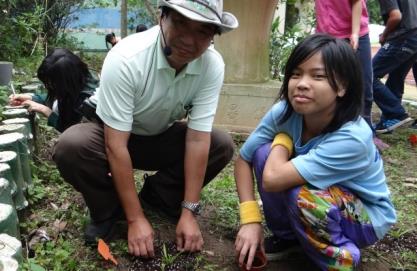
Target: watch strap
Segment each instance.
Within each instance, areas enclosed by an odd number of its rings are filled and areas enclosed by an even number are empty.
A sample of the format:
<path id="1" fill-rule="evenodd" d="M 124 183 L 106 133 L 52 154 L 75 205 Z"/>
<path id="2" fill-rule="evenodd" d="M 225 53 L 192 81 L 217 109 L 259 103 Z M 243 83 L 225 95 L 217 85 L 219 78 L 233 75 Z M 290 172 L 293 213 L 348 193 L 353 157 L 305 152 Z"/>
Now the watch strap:
<path id="1" fill-rule="evenodd" d="M 201 206 L 200 202 L 194 202 L 182 201 L 181 206 L 183 208 L 185 208 L 189 210 L 195 215 L 199 215 L 201 212 Z"/>

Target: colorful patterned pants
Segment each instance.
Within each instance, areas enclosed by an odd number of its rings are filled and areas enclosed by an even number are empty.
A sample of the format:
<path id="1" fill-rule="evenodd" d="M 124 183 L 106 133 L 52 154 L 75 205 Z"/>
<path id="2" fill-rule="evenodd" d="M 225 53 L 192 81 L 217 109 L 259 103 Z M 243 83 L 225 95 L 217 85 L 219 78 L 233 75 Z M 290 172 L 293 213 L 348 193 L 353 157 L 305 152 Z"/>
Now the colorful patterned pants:
<path id="1" fill-rule="evenodd" d="M 259 191 L 263 205 L 263 209 L 267 225 L 275 236 L 282 239 L 297 239 L 305 252 L 317 265 L 321 270 L 353 270 L 360 262 L 360 249 L 376 242 L 377 238 L 375 234 L 371 223 L 360 199 L 342 187 L 334 186 L 321 190 L 307 184 L 289 189 L 283 192 L 265 192 L 262 187 L 262 175 L 265 164 L 270 151 L 270 144 L 265 144 L 258 149 L 252 161 Z"/>

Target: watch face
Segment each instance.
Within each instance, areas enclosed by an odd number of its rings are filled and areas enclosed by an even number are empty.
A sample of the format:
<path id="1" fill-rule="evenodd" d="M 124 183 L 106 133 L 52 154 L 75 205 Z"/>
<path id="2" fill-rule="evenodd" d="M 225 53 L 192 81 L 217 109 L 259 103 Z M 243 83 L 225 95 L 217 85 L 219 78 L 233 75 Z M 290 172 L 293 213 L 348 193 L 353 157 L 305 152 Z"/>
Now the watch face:
<path id="1" fill-rule="evenodd" d="M 196 215 L 200 215 L 202 210 L 202 208 L 200 204 L 197 204 L 196 208 L 195 208 L 194 212 Z"/>

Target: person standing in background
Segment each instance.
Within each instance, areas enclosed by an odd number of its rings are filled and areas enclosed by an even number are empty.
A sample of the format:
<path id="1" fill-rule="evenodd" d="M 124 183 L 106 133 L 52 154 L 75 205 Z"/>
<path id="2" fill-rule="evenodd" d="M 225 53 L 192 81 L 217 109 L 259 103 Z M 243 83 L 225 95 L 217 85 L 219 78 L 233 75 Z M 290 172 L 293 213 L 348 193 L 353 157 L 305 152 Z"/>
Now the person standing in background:
<path id="1" fill-rule="evenodd" d="M 106 35 L 105 37 L 105 41 L 107 49 L 110 49 L 108 45 L 109 44 L 111 45 L 111 49 L 113 47 L 120 41 L 120 37 L 116 37 L 114 33 L 113 32 L 111 33 Z"/>
<path id="2" fill-rule="evenodd" d="M 361 114 L 371 128 L 374 132 L 371 113 L 373 100 L 372 77 L 372 58 L 368 26 L 369 22 L 368 13 L 366 5 L 366 0 L 315 0 L 315 10 L 317 23 L 316 28 L 316 32 L 321 33 L 326 33 L 335 37 L 345 39 L 352 47 L 355 51 L 360 61 L 363 75 L 364 99 L 364 103 Z M 381 151 L 389 146 L 374 135 L 374 142 Z"/>
<path id="3" fill-rule="evenodd" d="M 414 80 L 417 87 L 417 61 L 416 61 L 413 66 L 412 68 Z M 417 129 L 417 120 L 414 120 L 414 121 L 411 126 L 413 129 Z"/>
<path id="4" fill-rule="evenodd" d="M 138 24 L 136 27 L 136 33 L 142 32 L 147 30 L 148 28 L 147 29 L 146 25 L 142 24 Z"/>
<path id="5" fill-rule="evenodd" d="M 381 47 L 373 58 L 372 62 L 374 77 L 373 82 L 374 100 L 382 112 L 381 117 L 375 128 L 377 133 L 388 133 L 399 127 L 404 125 L 412 121 L 402 104 L 402 98 L 404 91 L 405 78 L 417 59 L 417 0 L 379 0 L 381 10 L 381 14 L 386 28 L 380 36 L 380 40 Z M 379 80 L 388 74 L 388 78 L 384 84 Z"/>

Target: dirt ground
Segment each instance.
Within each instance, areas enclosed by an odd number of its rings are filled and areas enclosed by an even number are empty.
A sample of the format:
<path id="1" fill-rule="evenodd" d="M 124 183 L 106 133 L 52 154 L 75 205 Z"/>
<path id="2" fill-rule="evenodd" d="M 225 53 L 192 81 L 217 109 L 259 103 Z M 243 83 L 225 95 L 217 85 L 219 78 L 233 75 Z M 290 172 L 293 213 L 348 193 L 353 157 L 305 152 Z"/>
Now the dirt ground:
<path id="1" fill-rule="evenodd" d="M 216 270 L 238 271 L 240 270 L 235 261 L 234 240 L 237 231 L 216 228 L 210 224 L 210 212 L 205 211 L 199 218 L 199 221 L 205 242 L 204 249 L 201 253 L 208 265 L 209 264 L 215 266 Z M 289 255 L 287 259 L 276 262 L 269 262 L 265 270 L 296 271 L 314 271 L 319 270 L 307 256 L 300 253 Z M 155 260 L 149 261 L 129 258 L 119 259 L 124 265 L 118 270 L 140 271 L 161 270 L 153 267 L 160 266 L 161 258 L 161 254 L 156 246 L 157 255 Z M 165 243 L 172 243 L 175 236 L 175 225 L 166 222 L 155 216 L 151 216 L 150 221 L 159 225 L 156 229 L 156 239 L 161 240 Z M 387 271 L 391 270 L 385 261 L 373 261 L 362 262 L 357 271 Z M 401 246 L 404 246 L 404 240 L 392 240 L 392 238 L 383 240 L 375 246 L 378 249 L 383 249 L 396 243 Z M 167 268 L 164 270 L 196 270 L 192 267 L 188 268 L 182 266 L 175 268 Z M 417 249 L 417 240 L 415 234 L 411 241 L 410 245 Z M 178 261 L 190 261 L 195 265 L 195 256 L 192 256 Z"/>

